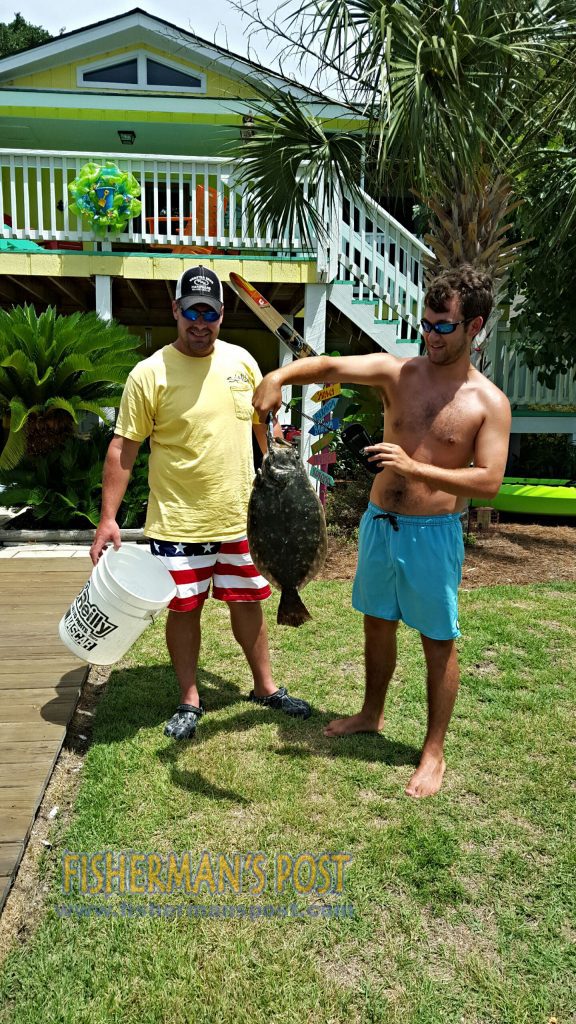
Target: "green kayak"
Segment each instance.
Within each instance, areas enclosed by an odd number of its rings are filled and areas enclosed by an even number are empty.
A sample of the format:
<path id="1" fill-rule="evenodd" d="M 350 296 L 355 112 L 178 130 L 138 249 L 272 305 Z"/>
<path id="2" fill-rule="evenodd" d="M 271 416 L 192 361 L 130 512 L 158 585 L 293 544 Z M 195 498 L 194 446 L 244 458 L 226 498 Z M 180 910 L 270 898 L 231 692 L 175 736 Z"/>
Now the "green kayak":
<path id="1" fill-rule="evenodd" d="M 470 504 L 474 507 L 484 507 L 489 506 L 501 511 L 539 515 L 562 516 L 576 516 L 576 480 L 570 481 L 559 479 L 539 479 L 512 477 L 505 477 L 498 494 L 491 500 L 473 499 Z"/>

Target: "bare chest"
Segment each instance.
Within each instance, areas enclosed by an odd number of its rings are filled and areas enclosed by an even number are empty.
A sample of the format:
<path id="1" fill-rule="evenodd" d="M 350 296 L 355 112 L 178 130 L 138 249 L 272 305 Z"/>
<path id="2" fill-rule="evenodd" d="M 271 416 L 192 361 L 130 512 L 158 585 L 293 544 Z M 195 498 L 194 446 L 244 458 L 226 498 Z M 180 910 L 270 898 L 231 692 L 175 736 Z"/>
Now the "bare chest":
<path id="1" fill-rule="evenodd" d="M 400 444 L 407 450 L 414 452 L 423 445 L 429 448 L 455 452 L 467 452 L 474 440 L 482 421 L 482 411 L 469 395 L 467 400 L 460 394 L 447 394 L 430 397 L 417 394 L 393 398 L 385 415 L 385 428 L 386 438 Z"/>

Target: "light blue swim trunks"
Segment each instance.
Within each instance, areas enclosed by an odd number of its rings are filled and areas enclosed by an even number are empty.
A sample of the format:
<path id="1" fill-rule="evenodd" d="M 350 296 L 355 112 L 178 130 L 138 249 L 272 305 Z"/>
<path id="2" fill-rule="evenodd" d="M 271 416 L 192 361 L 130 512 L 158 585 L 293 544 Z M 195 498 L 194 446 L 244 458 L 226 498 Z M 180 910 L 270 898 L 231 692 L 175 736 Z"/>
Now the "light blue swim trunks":
<path id="1" fill-rule="evenodd" d="M 359 531 L 358 564 L 352 592 L 352 604 L 355 609 L 367 615 L 392 621 L 402 620 L 430 639 L 447 640 L 460 636 L 458 617 L 458 587 L 461 580 L 464 557 L 464 546 L 460 514 L 425 516 L 408 516 L 389 512 L 370 502 L 361 520 Z"/>

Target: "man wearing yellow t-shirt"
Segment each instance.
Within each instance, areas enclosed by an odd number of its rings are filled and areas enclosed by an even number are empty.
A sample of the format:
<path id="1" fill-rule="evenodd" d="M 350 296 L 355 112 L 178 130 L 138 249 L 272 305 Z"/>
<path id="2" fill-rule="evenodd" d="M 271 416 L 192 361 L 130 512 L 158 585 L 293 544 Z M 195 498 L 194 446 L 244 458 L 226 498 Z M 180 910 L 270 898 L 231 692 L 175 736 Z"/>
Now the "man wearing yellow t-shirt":
<path id="1" fill-rule="evenodd" d="M 296 717 L 308 718 L 310 705 L 273 685 L 266 628 L 260 601 L 270 596 L 270 587 L 251 561 L 246 535 L 247 508 L 254 474 L 251 437 L 253 429 L 264 451 L 266 426 L 259 423 L 252 407 L 252 394 L 262 378 L 256 361 L 247 351 L 218 338 L 224 310 L 222 284 L 214 272 L 201 266 L 184 272 L 178 282 L 172 308 L 177 327 L 177 339 L 137 365 L 128 378 L 104 468 L 101 518 L 90 553 L 95 565 L 109 541 L 120 547 L 120 532 L 116 518 L 141 441 L 150 438 L 149 482 L 150 494 L 144 531 L 152 551 L 167 566 L 177 586 L 177 595 L 169 607 L 166 628 L 167 645 L 180 688 L 181 702 L 164 731 L 175 739 L 191 739 L 203 711 L 198 694 L 196 676 L 201 636 L 200 615 L 212 581 L 212 596 L 228 603 L 233 634 L 245 653 L 255 685 L 248 699 Z"/>

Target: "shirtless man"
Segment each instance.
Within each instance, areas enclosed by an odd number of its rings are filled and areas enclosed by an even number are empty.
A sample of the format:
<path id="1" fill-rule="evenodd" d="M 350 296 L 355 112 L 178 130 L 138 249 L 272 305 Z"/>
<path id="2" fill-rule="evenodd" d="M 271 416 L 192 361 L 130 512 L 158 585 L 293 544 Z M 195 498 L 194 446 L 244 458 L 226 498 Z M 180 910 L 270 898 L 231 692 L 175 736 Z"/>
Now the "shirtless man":
<path id="1" fill-rule="evenodd" d="M 381 471 L 374 478 L 367 509 L 360 524 L 358 564 L 352 598 L 353 607 L 364 613 L 366 692 L 360 713 L 330 722 L 324 734 L 331 737 L 382 729 L 385 695 L 397 661 L 396 633 L 399 619 L 420 632 L 427 668 L 428 726 L 419 763 L 404 792 L 411 797 L 427 797 L 440 790 L 445 770 L 444 741 L 458 691 L 459 672 L 455 640 L 459 635 L 457 596 L 464 554 L 460 515 L 470 497 L 488 499 L 496 494 L 502 481 L 507 455 L 511 416 L 508 400 L 502 392 L 470 364 L 471 344 L 490 314 L 493 300 L 491 278 L 466 265 L 436 278 L 427 292 L 421 327 L 426 347 L 426 356 L 404 359 L 382 354 L 333 358 L 324 356 L 297 361 L 267 375 L 256 390 L 253 403 L 261 419 L 281 406 L 283 385 L 342 382 L 370 385 L 381 394 L 385 412 L 383 441 L 364 450 Z"/>

